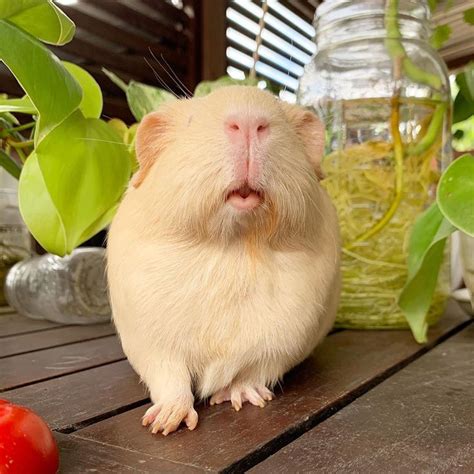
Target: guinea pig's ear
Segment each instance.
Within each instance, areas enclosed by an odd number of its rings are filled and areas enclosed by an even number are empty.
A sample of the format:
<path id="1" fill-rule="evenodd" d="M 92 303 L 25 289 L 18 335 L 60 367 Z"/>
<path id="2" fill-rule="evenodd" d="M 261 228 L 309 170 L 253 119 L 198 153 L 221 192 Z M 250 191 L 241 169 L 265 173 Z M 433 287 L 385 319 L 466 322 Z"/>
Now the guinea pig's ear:
<path id="1" fill-rule="evenodd" d="M 152 112 L 145 116 L 142 120 L 138 128 L 135 140 L 135 148 L 137 160 L 139 165 L 139 169 L 132 178 L 132 185 L 136 188 L 141 185 L 164 146 L 164 134 L 166 127 L 166 119 L 163 114 L 156 112 Z"/>
<path id="2" fill-rule="evenodd" d="M 280 102 L 289 121 L 293 124 L 298 135 L 304 144 L 307 157 L 310 162 L 313 166 L 319 180 L 324 179 L 325 176 L 321 168 L 321 163 L 324 151 L 325 141 L 325 131 L 324 126 L 320 119 L 313 113 L 298 106 L 289 104 L 284 102 Z"/>

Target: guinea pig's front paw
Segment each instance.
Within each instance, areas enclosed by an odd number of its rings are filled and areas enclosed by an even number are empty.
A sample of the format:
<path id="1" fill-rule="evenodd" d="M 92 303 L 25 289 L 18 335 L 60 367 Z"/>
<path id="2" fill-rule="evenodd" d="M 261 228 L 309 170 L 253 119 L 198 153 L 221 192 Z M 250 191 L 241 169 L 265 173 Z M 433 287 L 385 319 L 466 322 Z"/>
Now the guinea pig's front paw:
<path id="1" fill-rule="evenodd" d="M 151 432 L 154 434 L 161 432 L 165 436 L 172 432 L 177 430 L 181 423 L 184 422 L 189 430 L 194 430 L 198 422 L 198 415 L 193 406 L 177 399 L 167 402 L 154 404 L 148 409 L 142 419 L 142 426 L 151 426 Z"/>
<path id="2" fill-rule="evenodd" d="M 210 400 L 210 405 L 219 404 L 227 401 L 231 401 L 232 407 L 239 412 L 243 404 L 247 401 L 253 405 L 258 406 L 262 408 L 266 406 L 266 401 L 270 401 L 274 398 L 274 394 L 269 389 L 263 385 L 257 384 L 249 384 L 242 383 L 233 385 L 229 388 L 221 389 L 212 396 Z"/>

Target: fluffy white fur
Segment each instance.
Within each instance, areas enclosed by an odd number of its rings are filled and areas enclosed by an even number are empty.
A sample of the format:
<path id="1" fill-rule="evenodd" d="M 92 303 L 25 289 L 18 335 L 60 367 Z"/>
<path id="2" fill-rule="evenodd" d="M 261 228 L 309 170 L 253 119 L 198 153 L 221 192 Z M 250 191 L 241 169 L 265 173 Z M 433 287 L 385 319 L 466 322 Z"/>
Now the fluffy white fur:
<path id="1" fill-rule="evenodd" d="M 193 393 L 218 403 L 229 399 L 237 410 L 245 400 L 261 406 L 273 396 L 269 390 L 287 371 L 307 357 L 333 325 L 339 294 L 339 240 L 336 213 L 327 195 L 318 182 L 323 136 L 322 125 L 311 113 L 279 101 L 269 94 L 255 88 L 234 86 L 220 89 L 204 98 L 177 101 L 146 117 L 138 131 L 137 148 L 140 169 L 121 204 L 110 230 L 108 242 L 108 274 L 113 315 L 127 357 L 149 389 L 154 406 L 145 414 L 143 424 L 152 424 L 152 431 L 169 434 L 184 420 L 191 430 L 197 423 Z M 269 139 L 259 152 L 262 157 L 257 185 L 264 196 L 263 204 L 251 212 L 239 212 L 225 201 L 229 191 L 236 186 L 233 163 L 235 153 L 224 131 L 223 123 L 229 114 L 247 114 L 265 116 L 270 125 Z"/>

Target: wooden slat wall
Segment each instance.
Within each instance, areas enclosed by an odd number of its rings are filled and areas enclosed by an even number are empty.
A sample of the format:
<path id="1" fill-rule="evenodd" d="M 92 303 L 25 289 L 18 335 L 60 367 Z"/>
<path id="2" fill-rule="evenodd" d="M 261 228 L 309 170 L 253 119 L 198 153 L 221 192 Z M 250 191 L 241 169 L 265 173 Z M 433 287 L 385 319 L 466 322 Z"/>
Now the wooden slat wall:
<path id="1" fill-rule="evenodd" d="M 126 80 L 132 79 L 160 86 L 147 60 L 172 89 L 179 93 L 178 88 L 153 58 L 152 52 L 159 60 L 163 56 L 182 81 L 192 90 L 200 78 L 199 64 L 195 60 L 196 27 L 195 22 L 201 21 L 194 13 L 193 8 L 197 1 L 188 1 L 183 9 L 177 7 L 165 0 L 79 0 L 77 4 L 60 6 L 76 24 L 77 32 L 74 39 L 64 47 L 52 48 L 59 57 L 80 65 L 91 72 L 104 91 L 104 116 L 119 117 L 129 122 L 133 122 L 123 92 L 106 77 L 101 70 L 102 65 Z M 11 95 L 22 95 L 21 89 L 5 67 L 0 65 L 0 92 L 5 92 Z"/>
<path id="2" fill-rule="evenodd" d="M 434 15 L 433 20 L 435 24 L 449 24 L 453 30 L 450 38 L 441 49 L 440 53 L 450 69 L 456 69 L 468 63 L 469 61 L 474 60 L 474 26 L 466 23 L 463 18 L 464 12 L 468 9 L 474 7 L 474 0 L 452 0 L 452 6 L 444 11 L 441 7 Z"/>

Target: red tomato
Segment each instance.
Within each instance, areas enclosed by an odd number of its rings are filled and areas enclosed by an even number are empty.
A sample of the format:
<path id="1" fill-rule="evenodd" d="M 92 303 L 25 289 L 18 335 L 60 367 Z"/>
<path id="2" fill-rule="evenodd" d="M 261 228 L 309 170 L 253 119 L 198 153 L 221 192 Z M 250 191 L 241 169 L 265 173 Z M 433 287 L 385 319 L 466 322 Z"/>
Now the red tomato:
<path id="1" fill-rule="evenodd" d="M 5 400 L 0 400 L 0 474 L 55 474 L 58 470 L 59 460 L 58 449 L 52 433 L 46 423 L 37 415 L 27 408 L 15 405 Z"/>

